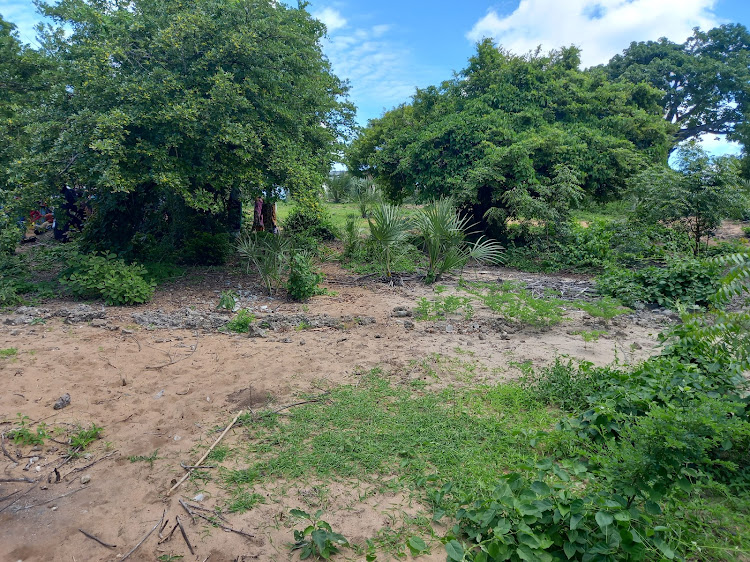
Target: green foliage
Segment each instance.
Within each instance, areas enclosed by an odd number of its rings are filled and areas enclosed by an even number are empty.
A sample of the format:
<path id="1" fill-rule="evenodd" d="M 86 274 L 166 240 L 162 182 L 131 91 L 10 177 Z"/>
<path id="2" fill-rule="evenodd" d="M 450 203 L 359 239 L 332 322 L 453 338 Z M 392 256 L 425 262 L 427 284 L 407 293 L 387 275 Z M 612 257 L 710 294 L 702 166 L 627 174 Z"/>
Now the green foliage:
<path id="1" fill-rule="evenodd" d="M 631 194 L 635 201 L 634 216 L 645 224 L 665 223 L 688 232 L 693 242 L 693 253 L 697 256 L 700 251 L 702 238 L 708 239 L 725 218 L 737 217 L 748 205 L 748 187 L 738 179 L 738 171 L 733 161 L 727 157 L 711 159 L 698 145 L 691 144 L 678 149 L 678 170 L 663 167 L 649 168 L 631 178 Z"/>
<path id="2" fill-rule="evenodd" d="M 465 241 L 469 231 L 471 219 L 467 216 L 459 216 L 452 200 L 443 198 L 433 202 L 418 210 L 413 220 L 424 241 L 424 250 L 428 257 L 428 265 L 426 275 L 427 282 L 437 281 L 443 274 L 462 269 L 471 258 L 483 263 L 495 264 L 499 261 L 502 248 L 497 242 L 481 237 L 472 244 Z"/>
<path id="3" fill-rule="evenodd" d="M 132 463 L 141 462 L 145 462 L 149 463 L 150 468 L 153 468 L 153 464 L 158 458 L 158 448 L 150 455 L 146 456 L 142 455 L 138 455 L 128 456 L 128 460 Z"/>
<path id="4" fill-rule="evenodd" d="M 357 207 L 361 218 L 365 219 L 371 216 L 373 210 L 378 204 L 382 203 L 382 195 L 377 186 L 367 179 L 361 178 L 354 178 L 351 184 L 351 196 Z"/>
<path id="5" fill-rule="evenodd" d="M 550 562 L 556 560 L 645 560 L 648 551 L 659 552 L 668 559 L 674 559 L 674 550 L 667 542 L 669 535 L 667 528 L 653 525 L 653 507 L 639 508 L 622 496 L 606 491 L 591 491 L 582 486 L 576 489 L 576 484 L 592 477 L 582 463 L 568 463 L 562 466 L 547 460 L 536 464 L 536 479 L 528 480 L 519 474 L 510 474 L 502 477 L 492 493 L 471 502 L 456 513 L 457 522 L 445 539 L 448 560 L 452 562 L 471 561 L 532 560 Z"/>
<path id="6" fill-rule="evenodd" d="M 290 261 L 290 270 L 287 285 L 287 289 L 289 297 L 297 301 L 304 301 L 315 295 L 323 294 L 325 290 L 319 287 L 319 283 L 323 280 L 323 275 L 319 272 L 315 271 L 312 258 L 308 253 L 296 252 L 292 254 Z"/>
<path id="7" fill-rule="evenodd" d="M 211 266 L 216 265 L 224 265 L 231 252 L 231 247 L 229 234 L 225 233 L 212 234 L 204 232 L 197 232 L 192 235 L 184 242 L 184 246 L 181 252 L 181 258 L 186 264 Z"/>
<path id="8" fill-rule="evenodd" d="M 313 516 L 299 509 L 291 509 L 290 514 L 296 517 L 307 519 L 312 523 L 303 530 L 294 530 L 294 538 L 295 542 L 291 551 L 300 550 L 300 559 L 304 560 L 312 556 L 328 560 L 331 556 L 338 553 L 342 547 L 348 547 L 349 543 L 345 537 L 339 533 L 334 532 L 328 523 L 319 519 L 324 511 L 318 510 Z"/>
<path id="9" fill-rule="evenodd" d="M 522 288 L 520 284 L 511 282 L 497 283 L 463 283 L 462 289 L 473 295 L 486 306 L 509 321 L 536 327 L 548 327 L 562 322 L 564 311 L 562 307 L 563 302 L 558 299 L 550 298 L 537 299 L 527 290 Z"/>
<path id="10" fill-rule="evenodd" d="M 8 437 L 14 441 L 14 443 L 21 445 L 42 445 L 45 439 L 49 437 L 49 433 L 46 424 L 42 423 L 37 424 L 36 428 L 32 430 L 32 425 L 28 417 L 18 413 L 16 422 L 11 430 L 7 433 Z"/>
<path id="11" fill-rule="evenodd" d="M 236 333 L 248 333 L 250 326 L 255 319 L 255 316 L 246 309 L 241 309 L 225 326 L 225 328 L 230 331 Z"/>
<path id="12" fill-rule="evenodd" d="M 372 212 L 372 217 L 368 218 L 371 239 L 376 249 L 384 275 L 389 279 L 392 275 L 392 266 L 394 259 L 402 250 L 408 237 L 409 222 L 404 215 L 402 210 L 399 206 L 381 202 Z"/>
<path id="13" fill-rule="evenodd" d="M 637 303 L 656 304 L 666 307 L 675 308 L 681 305 L 692 305 L 707 306 L 719 287 L 719 266 L 709 261 L 692 259 L 675 259 L 668 262 L 665 267 L 651 266 L 636 270 L 631 270 L 620 268 L 610 268 L 596 279 L 597 289 L 600 294 L 614 297 L 626 305 L 632 307 Z"/>
<path id="14" fill-rule="evenodd" d="M 604 297 L 595 301 L 576 301 L 575 306 L 593 317 L 604 319 L 608 321 L 617 316 L 631 312 L 631 309 L 623 306 L 618 300 L 610 297 Z"/>
<path id="15" fill-rule="evenodd" d="M 233 311 L 235 306 L 237 302 L 238 296 L 236 292 L 232 290 L 222 291 L 217 308 L 222 310 Z"/>
<path id="16" fill-rule="evenodd" d="M 673 127 L 663 119 L 658 102 L 661 92 L 645 84 L 612 83 L 601 69 L 579 71 L 580 55 L 574 46 L 545 54 L 515 55 L 497 48 L 489 38 L 480 43 L 465 69 L 440 85 L 419 89 L 410 101 L 369 122 L 347 153 L 349 169 L 363 177 L 372 176 L 390 200 L 398 201 L 413 195 L 425 200 L 449 196 L 491 237 L 503 236 L 511 220 L 542 221 L 549 235 L 565 227 L 570 207 L 580 198 L 581 191 L 598 198 L 610 198 L 624 191 L 626 179 L 647 165 L 665 160 Z"/>
<path id="17" fill-rule="evenodd" d="M 35 103 L 28 112 L 27 141 L 20 157 L 11 160 L 15 191 L 29 202 L 56 193 L 61 185 L 85 186 L 86 194 L 91 195 L 100 238 L 129 240 L 134 233 L 161 228 L 154 222 L 142 231 L 140 225 L 151 220 L 153 207 L 168 202 L 168 216 L 158 213 L 164 223 L 181 220 L 180 204 L 226 221 L 230 204 L 263 193 L 269 197 L 283 189 L 295 196 L 318 191 L 343 140 L 349 136 L 353 122 L 353 109 L 346 99 L 347 86 L 334 75 L 320 45 L 326 28 L 302 6 L 289 6 L 268 0 L 225 3 L 220 0 L 190 0 L 186 3 L 140 0 L 137 9 L 117 4 L 82 1 L 38 4 L 52 24 L 41 33 L 39 54 L 49 65 L 42 103 Z"/>
<path id="18" fill-rule="evenodd" d="M 151 298 L 154 292 L 156 284 L 146 280 L 146 269 L 140 264 L 128 265 L 111 252 L 100 255 L 74 254 L 68 261 L 68 268 L 60 278 L 60 282 L 76 297 L 86 299 L 102 298 L 109 305 L 130 305 L 148 302 Z"/>
<path id="19" fill-rule="evenodd" d="M 750 49 L 750 34 L 742 24 L 724 24 L 707 32 L 695 27 L 693 35 L 680 45 L 662 37 L 659 41 L 633 42 L 623 53 L 612 58 L 605 69 L 612 79 L 637 85 L 645 82 L 661 90 L 661 112 L 667 122 L 677 126 L 673 134 L 673 144 L 704 134 L 727 134 L 744 140 L 743 129 L 748 111 L 747 101 L 750 79 L 747 60 Z"/>
<path id="20" fill-rule="evenodd" d="M 9 347 L 9 348 L 0 349 L 0 358 L 6 358 L 15 357 L 18 353 L 18 352 L 17 348 L 13 347 Z"/>
<path id="21" fill-rule="evenodd" d="M 311 237 L 317 240 L 333 240 L 336 236 L 335 228 L 332 224 L 329 216 L 319 204 L 314 205 L 302 205 L 292 210 L 283 223 L 283 228 L 286 234 L 302 235 Z"/>
<path id="22" fill-rule="evenodd" d="M 438 297 L 431 301 L 423 297 L 419 299 L 414 314 L 415 320 L 434 320 L 442 318 L 459 310 L 459 308 L 463 308 L 464 317 L 469 320 L 473 315 L 474 310 L 471 303 L 473 299 L 466 297 L 461 297 L 454 295 L 449 295 L 444 297 Z"/>
<path id="23" fill-rule="evenodd" d="M 362 253 L 364 246 L 362 238 L 364 231 L 358 227 L 356 217 L 348 217 L 343 232 L 343 242 L 344 246 L 343 253 L 344 257 L 351 257 L 360 255 Z"/>
<path id="24" fill-rule="evenodd" d="M 89 446 L 93 442 L 100 438 L 103 428 L 92 423 L 90 428 L 84 428 L 79 425 L 70 436 L 69 455 L 77 456 Z"/>
<path id="25" fill-rule="evenodd" d="M 541 402 L 554 405 L 568 412 L 583 412 L 588 408 L 589 404 L 588 398 L 599 388 L 598 378 L 603 376 L 606 371 L 593 369 L 593 364 L 586 362 L 581 362 L 576 365 L 569 359 L 565 363 L 560 357 L 556 357 L 554 364 L 543 368 L 537 371 L 530 369 L 526 370 L 520 380 L 520 385 L 533 394 Z"/>
<path id="26" fill-rule="evenodd" d="M 263 232 L 254 232 L 240 236 L 237 242 L 237 250 L 240 256 L 246 260 L 246 268 L 249 273 L 253 268 L 260 277 L 270 295 L 276 293 L 289 266 L 290 240 L 286 236 Z"/>
<path id="27" fill-rule="evenodd" d="M 0 204 L 0 255 L 6 255 L 11 254 L 14 252 L 20 241 L 22 236 L 22 231 L 2 209 Z"/>

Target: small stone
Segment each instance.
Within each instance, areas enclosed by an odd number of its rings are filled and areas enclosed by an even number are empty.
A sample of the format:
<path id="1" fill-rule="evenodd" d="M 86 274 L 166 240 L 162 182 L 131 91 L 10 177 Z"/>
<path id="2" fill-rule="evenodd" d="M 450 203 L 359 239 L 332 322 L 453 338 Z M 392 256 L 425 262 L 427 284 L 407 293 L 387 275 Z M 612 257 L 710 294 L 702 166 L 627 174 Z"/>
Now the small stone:
<path id="1" fill-rule="evenodd" d="M 487 339 L 487 338 L 486 334 L 480 332 L 478 338 L 479 336 L 479 340 L 483 341 Z"/>
<path id="2" fill-rule="evenodd" d="M 56 506 L 51 506 L 51 511 L 55 511 L 59 508 Z"/>
<path id="3" fill-rule="evenodd" d="M 154 395 L 154 399 L 158 400 L 159 399 L 164 396 L 165 392 L 165 390 L 163 389 Z"/>
<path id="4" fill-rule="evenodd" d="M 91 476 L 89 475 L 85 475 L 81 477 L 80 481 L 82 485 L 88 484 L 91 480 Z"/>
<path id="5" fill-rule="evenodd" d="M 16 336 L 21 334 L 20 330 L 19 330 L 15 329 L 17 330 L 12 330 L 10 333 L 11 336 Z"/>
<path id="6" fill-rule="evenodd" d="M 300 346 L 304 346 L 306 343 L 304 339 L 301 339 L 299 343 Z"/>
<path id="7" fill-rule="evenodd" d="M 450 324 L 446 324 L 445 328 L 445 332 L 448 333 L 452 333 L 454 332 L 454 328 L 453 325 Z"/>
<path id="8" fill-rule="evenodd" d="M 105 327 L 108 323 L 106 319 L 93 319 L 91 322 L 91 326 L 94 327 Z"/>
<path id="9" fill-rule="evenodd" d="M 69 394 L 70 393 L 66 393 L 57 400 L 53 406 L 54 410 L 59 410 L 64 408 L 71 404 L 71 398 Z"/>
<path id="10" fill-rule="evenodd" d="M 121 333 L 126 334 L 132 334 L 135 333 L 131 330 L 127 329 L 123 329 L 122 328 Z"/>
<path id="11" fill-rule="evenodd" d="M 641 350 L 642 348 L 642 346 L 636 342 L 633 342 L 630 346 L 631 350 Z"/>
<path id="12" fill-rule="evenodd" d="M 203 501 L 203 500 L 205 497 L 206 496 L 202 493 L 200 493 L 193 497 L 193 501 L 197 501 L 198 502 Z"/>
<path id="13" fill-rule="evenodd" d="M 83 458 L 87 460 L 92 458 L 92 454 L 90 453 L 86 453 L 82 456 L 85 457 Z"/>
<path id="14" fill-rule="evenodd" d="M 397 318 L 410 317 L 412 314 L 412 312 L 406 308 L 402 306 L 398 306 L 393 309 L 392 316 Z"/>
<path id="15" fill-rule="evenodd" d="M 174 441 L 178 441 L 181 440 L 181 436 L 177 435 L 176 434 L 173 438 Z"/>
<path id="16" fill-rule="evenodd" d="M 267 336 L 266 330 L 263 329 L 258 326 L 254 325 L 250 325 L 248 331 L 248 337 L 255 338 L 266 338 Z"/>
<path id="17" fill-rule="evenodd" d="M 415 326 L 414 322 L 410 320 L 405 320 L 404 323 L 404 328 L 407 330 L 413 330 Z"/>

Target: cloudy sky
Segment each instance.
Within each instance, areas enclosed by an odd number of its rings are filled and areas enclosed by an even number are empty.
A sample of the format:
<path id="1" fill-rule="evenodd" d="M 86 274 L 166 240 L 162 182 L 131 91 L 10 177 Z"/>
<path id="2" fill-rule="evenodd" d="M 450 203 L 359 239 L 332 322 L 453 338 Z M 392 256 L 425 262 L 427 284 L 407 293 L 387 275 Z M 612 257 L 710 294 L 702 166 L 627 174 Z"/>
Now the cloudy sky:
<path id="1" fill-rule="evenodd" d="M 387 0 L 368 2 L 353 0 L 312 0 L 308 9 L 328 26 L 328 35 L 324 48 L 337 74 L 350 81 L 352 98 L 358 107 L 358 121 L 363 124 L 383 111 L 408 100 L 415 88 L 439 83 L 464 66 L 477 41 L 490 36 L 504 47 L 518 53 L 524 53 L 541 45 L 545 50 L 573 44 L 582 48 L 582 61 L 585 66 L 603 63 L 634 41 L 652 40 L 665 37 L 677 42 L 683 42 L 696 26 L 707 29 L 726 22 L 738 22 L 750 27 L 750 2 L 746 0 L 519 0 L 463 0 L 459 1 Z M 18 25 L 22 40 L 33 44 L 34 34 L 33 27 L 38 19 L 31 0 L 0 0 L 0 15 Z M 732 149 L 710 137 L 704 142 L 722 152 Z"/>

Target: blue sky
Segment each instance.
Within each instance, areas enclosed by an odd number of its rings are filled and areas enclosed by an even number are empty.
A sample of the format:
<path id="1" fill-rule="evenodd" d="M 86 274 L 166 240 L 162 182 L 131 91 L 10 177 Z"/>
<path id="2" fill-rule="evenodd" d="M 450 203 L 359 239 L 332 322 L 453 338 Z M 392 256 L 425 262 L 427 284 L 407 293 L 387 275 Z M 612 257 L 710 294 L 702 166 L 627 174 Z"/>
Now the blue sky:
<path id="1" fill-rule="evenodd" d="M 464 66 L 477 41 L 483 37 L 493 37 L 498 43 L 515 52 L 524 53 L 540 45 L 546 50 L 573 43 L 581 48 L 584 66 L 602 63 L 628 46 L 631 41 L 654 40 L 663 36 L 677 42 L 683 42 L 697 25 L 705 30 L 722 23 L 737 22 L 750 27 L 750 2 L 743 0 L 465 0 L 458 1 L 386 0 L 367 2 L 351 0 L 311 0 L 308 10 L 328 25 L 328 36 L 323 47 L 337 74 L 350 81 L 352 99 L 358 107 L 358 121 L 363 124 L 390 108 L 409 99 L 415 88 L 439 83 Z M 0 15 L 18 26 L 22 40 L 33 44 L 33 26 L 39 20 L 31 0 L 0 0 Z M 706 147 L 714 153 L 734 152 L 738 149 L 721 140 L 710 137 L 703 140 Z"/>

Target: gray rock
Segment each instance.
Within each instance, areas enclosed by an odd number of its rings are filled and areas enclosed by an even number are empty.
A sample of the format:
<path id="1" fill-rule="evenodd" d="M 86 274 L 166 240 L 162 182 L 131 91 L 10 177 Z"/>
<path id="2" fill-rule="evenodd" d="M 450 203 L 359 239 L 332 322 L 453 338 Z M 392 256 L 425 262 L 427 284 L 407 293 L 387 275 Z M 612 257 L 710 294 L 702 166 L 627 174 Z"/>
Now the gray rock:
<path id="1" fill-rule="evenodd" d="M 407 330 L 413 330 L 415 326 L 414 322 L 410 320 L 405 320 L 404 323 L 404 328 Z"/>
<path id="2" fill-rule="evenodd" d="M 398 318 L 412 317 L 412 311 L 402 306 L 398 306 L 393 309 L 391 316 Z"/>
<path id="3" fill-rule="evenodd" d="M 80 481 L 82 485 L 88 484 L 91 480 L 91 476 L 89 475 L 85 475 L 81 477 Z"/>
<path id="4" fill-rule="evenodd" d="M 266 338 L 267 336 L 266 330 L 265 330 L 254 324 L 250 324 L 248 331 L 248 337 L 253 338 Z"/>
<path id="5" fill-rule="evenodd" d="M 55 403 L 53 407 L 56 411 L 64 408 L 70 405 L 71 401 L 71 398 L 68 392 L 59 398 Z"/>
<path id="6" fill-rule="evenodd" d="M 94 327 L 105 327 L 108 323 L 106 319 L 100 319 L 98 318 L 91 321 L 91 326 Z"/>

